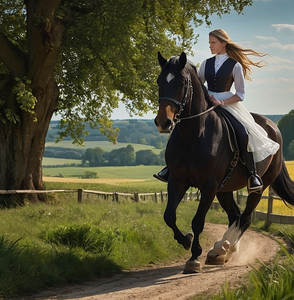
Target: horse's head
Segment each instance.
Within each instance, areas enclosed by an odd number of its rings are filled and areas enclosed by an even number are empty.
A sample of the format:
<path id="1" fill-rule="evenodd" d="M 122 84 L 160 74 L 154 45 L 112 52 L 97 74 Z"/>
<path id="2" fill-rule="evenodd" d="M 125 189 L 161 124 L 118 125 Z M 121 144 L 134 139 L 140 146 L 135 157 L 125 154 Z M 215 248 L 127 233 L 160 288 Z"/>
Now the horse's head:
<path id="1" fill-rule="evenodd" d="M 183 51 L 179 57 L 172 57 L 168 60 L 163 57 L 159 51 L 158 54 L 158 61 L 162 68 L 162 70 L 157 80 L 159 88 L 159 109 L 156 117 L 154 121 L 156 126 L 160 132 L 171 132 L 176 123 L 177 119 L 184 109 L 188 100 L 188 96 L 192 97 L 190 88 L 192 88 L 191 82 L 190 73 L 185 70 L 187 59 L 186 55 Z"/>

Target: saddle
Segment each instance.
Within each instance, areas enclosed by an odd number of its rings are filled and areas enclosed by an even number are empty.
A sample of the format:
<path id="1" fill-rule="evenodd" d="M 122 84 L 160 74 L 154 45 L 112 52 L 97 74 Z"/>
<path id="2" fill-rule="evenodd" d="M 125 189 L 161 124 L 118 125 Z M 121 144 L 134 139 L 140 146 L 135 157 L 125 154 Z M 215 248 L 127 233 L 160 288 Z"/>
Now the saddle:
<path id="1" fill-rule="evenodd" d="M 240 158 L 240 153 L 239 146 L 237 140 L 235 129 L 232 124 L 228 116 L 227 117 L 228 112 L 223 108 L 219 106 L 219 107 L 215 108 L 223 124 L 225 129 L 227 130 L 227 134 L 231 151 L 234 155 L 232 159 L 226 172 L 226 174 L 224 178 L 221 182 L 218 188 L 219 189 L 220 189 L 228 182 L 231 177 L 231 175 Z"/>

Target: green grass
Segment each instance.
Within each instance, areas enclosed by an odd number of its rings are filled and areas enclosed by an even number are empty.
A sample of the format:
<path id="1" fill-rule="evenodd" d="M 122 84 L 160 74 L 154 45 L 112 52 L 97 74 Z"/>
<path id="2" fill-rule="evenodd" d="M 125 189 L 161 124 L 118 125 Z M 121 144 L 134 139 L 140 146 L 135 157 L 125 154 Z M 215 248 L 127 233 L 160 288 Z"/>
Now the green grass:
<path id="1" fill-rule="evenodd" d="M 280 244 L 282 251 L 277 255 L 273 265 L 268 265 L 261 263 L 260 264 L 259 268 L 253 267 L 253 269 L 250 273 L 247 281 L 243 283 L 242 287 L 238 289 L 231 289 L 228 281 L 222 288 L 222 292 L 215 296 L 209 296 L 209 300 L 237 300 L 235 299 L 242 300 L 254 299 L 265 300 L 290 300 L 294 299 L 294 256 L 290 254 L 284 246 Z M 205 297 L 200 299 L 206 299 Z"/>
<path id="2" fill-rule="evenodd" d="M 189 255 L 173 238 L 172 232 L 165 224 L 162 218 L 166 203 L 129 203 L 125 202 L 117 203 L 98 199 L 93 194 L 80 204 L 74 199 L 68 199 L 53 201 L 47 204 L 31 204 L 14 209 L 0 211 L 1 228 L 0 235 L 0 297 L 8 298 L 32 293 L 58 285 L 62 285 L 74 282 L 82 282 L 97 276 L 106 275 L 116 273 L 123 269 L 145 266 L 150 262 L 159 263 L 171 261 L 180 257 Z M 185 232 L 191 231 L 191 221 L 197 208 L 198 202 L 182 202 L 178 209 L 178 225 Z M 210 211 L 214 214 L 220 214 L 221 218 L 225 217 L 223 213 Z"/>
<path id="3" fill-rule="evenodd" d="M 114 193 L 112 192 L 129 193 L 160 193 L 161 191 L 166 192 L 167 188 L 166 184 L 158 181 L 157 182 L 153 181 L 142 181 L 144 182 L 139 182 L 119 183 L 115 184 L 97 183 L 81 183 L 59 182 L 45 182 L 45 186 L 47 190 L 57 189 L 64 190 L 62 189 L 71 190 L 81 189 L 90 190 L 107 192 Z M 62 193 L 60 194 L 55 193 L 54 196 L 62 195 L 62 197 L 69 197 Z"/>
<path id="4" fill-rule="evenodd" d="M 141 166 L 124 166 L 118 167 L 120 166 L 108 167 L 67 167 L 47 168 L 43 168 L 43 176 L 52 176 L 50 177 L 56 176 L 60 173 L 65 177 L 75 177 L 80 178 L 85 171 L 97 172 L 98 178 L 121 178 L 134 179 L 155 180 L 152 175 L 160 170 L 163 166 L 145 166 L 139 165 Z"/>
<path id="5" fill-rule="evenodd" d="M 74 164 L 79 165 L 81 164 L 81 160 L 79 159 L 65 159 L 59 158 L 43 157 L 42 161 L 42 165 L 44 166 L 59 165 L 57 166 L 64 165 L 69 165 Z"/>

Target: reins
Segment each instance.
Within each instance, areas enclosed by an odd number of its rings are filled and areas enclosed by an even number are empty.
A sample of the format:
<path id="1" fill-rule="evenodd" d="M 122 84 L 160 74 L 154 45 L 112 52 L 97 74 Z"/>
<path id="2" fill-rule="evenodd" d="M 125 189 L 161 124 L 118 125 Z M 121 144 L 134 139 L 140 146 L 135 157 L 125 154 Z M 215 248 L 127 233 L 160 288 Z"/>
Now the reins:
<path id="1" fill-rule="evenodd" d="M 210 111 L 214 110 L 217 106 L 212 106 L 214 107 L 211 107 L 208 109 L 196 115 L 194 115 L 186 117 L 181 118 L 177 118 L 177 122 L 180 122 L 181 121 L 195 118 L 210 112 Z"/>

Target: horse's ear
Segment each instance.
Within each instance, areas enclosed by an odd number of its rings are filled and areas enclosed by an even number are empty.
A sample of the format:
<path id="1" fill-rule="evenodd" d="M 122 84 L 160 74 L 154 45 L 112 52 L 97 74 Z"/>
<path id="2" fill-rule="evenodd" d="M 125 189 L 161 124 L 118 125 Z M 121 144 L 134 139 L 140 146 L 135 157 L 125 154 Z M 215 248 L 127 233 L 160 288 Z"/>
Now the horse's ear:
<path id="1" fill-rule="evenodd" d="M 162 69 L 165 64 L 166 64 L 167 60 L 168 59 L 165 59 L 161 54 L 159 50 L 158 52 L 158 59 L 160 66 L 161 64 Z"/>
<path id="2" fill-rule="evenodd" d="M 185 53 L 186 52 L 182 52 L 179 58 L 180 65 L 182 69 L 184 68 L 187 62 L 187 57 Z"/>

